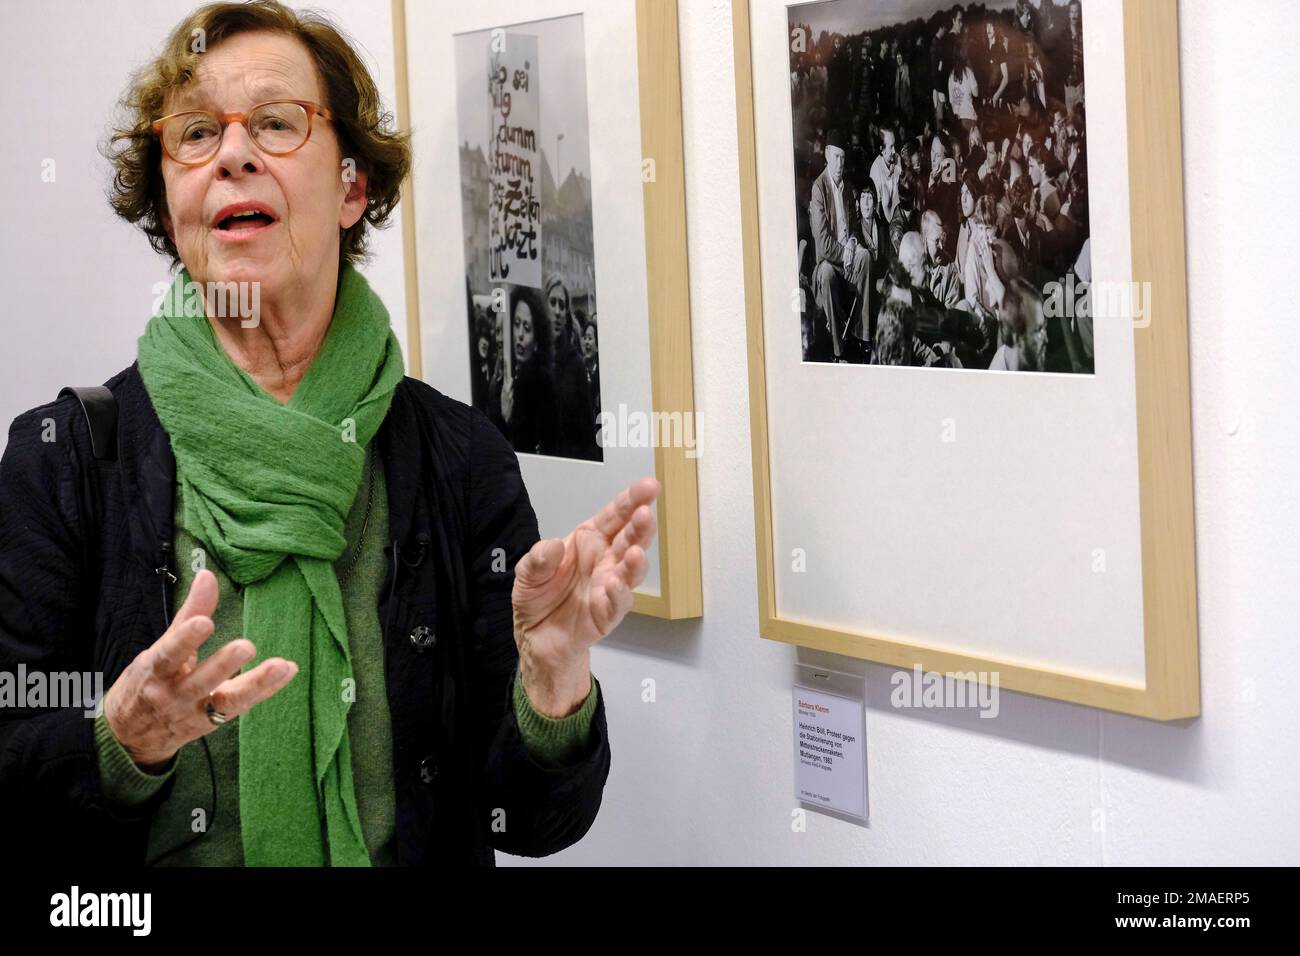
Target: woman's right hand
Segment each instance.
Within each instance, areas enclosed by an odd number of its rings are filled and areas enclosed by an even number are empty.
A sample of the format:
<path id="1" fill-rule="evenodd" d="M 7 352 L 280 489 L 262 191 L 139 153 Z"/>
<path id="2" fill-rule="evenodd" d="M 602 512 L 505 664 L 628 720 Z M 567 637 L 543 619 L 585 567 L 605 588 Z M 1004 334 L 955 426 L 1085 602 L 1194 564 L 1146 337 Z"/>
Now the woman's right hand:
<path id="1" fill-rule="evenodd" d="M 281 690 L 298 672 L 297 664 L 282 658 L 270 658 L 242 675 L 237 671 L 257 654 L 254 644 L 245 638 L 234 639 L 199 664 L 197 650 L 215 631 L 211 615 L 218 603 L 219 590 L 215 574 L 206 569 L 198 572 L 185 601 L 165 633 L 131 662 L 105 694 L 103 712 L 111 731 L 138 766 L 146 770 L 160 770 L 185 744 L 217 729 L 205 711 L 210 696 L 215 710 L 231 719 Z"/>

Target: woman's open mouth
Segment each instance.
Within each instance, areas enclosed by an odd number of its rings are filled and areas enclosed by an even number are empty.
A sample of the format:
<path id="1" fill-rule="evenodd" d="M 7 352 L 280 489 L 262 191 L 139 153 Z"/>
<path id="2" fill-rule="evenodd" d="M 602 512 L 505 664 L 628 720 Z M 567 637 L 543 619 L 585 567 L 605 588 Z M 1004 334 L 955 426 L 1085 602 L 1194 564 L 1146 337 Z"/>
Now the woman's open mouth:
<path id="1" fill-rule="evenodd" d="M 242 241 L 257 237 L 273 227 L 278 221 L 270 209 L 259 203 L 241 203 L 221 210 L 213 224 L 213 230 L 222 241 Z"/>

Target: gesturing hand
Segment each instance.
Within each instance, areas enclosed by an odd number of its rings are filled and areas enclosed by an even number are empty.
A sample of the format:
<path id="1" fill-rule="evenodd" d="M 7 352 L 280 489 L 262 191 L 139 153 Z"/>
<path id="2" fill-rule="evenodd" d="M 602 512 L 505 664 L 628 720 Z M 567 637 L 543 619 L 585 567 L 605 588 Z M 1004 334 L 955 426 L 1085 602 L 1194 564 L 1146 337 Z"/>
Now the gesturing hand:
<path id="1" fill-rule="evenodd" d="M 655 538 L 657 523 L 650 506 L 661 489 L 656 479 L 647 476 L 633 483 L 590 518 L 577 525 L 565 538 L 541 539 L 516 565 L 513 591 L 514 627 L 524 688 L 535 709 L 549 716 L 562 716 L 575 709 L 586 697 L 590 687 L 589 648 L 611 632 L 633 606 L 633 589 L 644 580 L 647 569 L 646 550 Z"/>
<path id="2" fill-rule="evenodd" d="M 198 571 L 186 599 L 166 632 L 131 662 L 104 695 L 104 715 L 114 735 L 137 764 L 147 770 L 161 767 L 185 744 L 216 729 L 205 711 L 210 695 L 215 710 L 229 718 L 242 714 L 283 688 L 298 673 L 298 665 L 282 658 L 270 658 L 246 673 L 230 676 L 257 654 L 252 642 L 243 638 L 230 641 L 199 664 L 196 650 L 214 633 L 211 615 L 218 604 L 219 590 L 215 575 L 207 569 Z"/>

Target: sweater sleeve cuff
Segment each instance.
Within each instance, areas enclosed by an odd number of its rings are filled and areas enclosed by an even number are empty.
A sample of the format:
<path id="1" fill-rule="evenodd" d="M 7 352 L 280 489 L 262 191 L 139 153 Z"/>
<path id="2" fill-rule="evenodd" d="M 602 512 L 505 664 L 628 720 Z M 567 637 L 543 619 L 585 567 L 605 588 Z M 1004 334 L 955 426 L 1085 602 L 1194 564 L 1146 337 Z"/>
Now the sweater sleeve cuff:
<path id="1" fill-rule="evenodd" d="M 174 773 L 177 763 L 177 756 L 173 756 L 161 774 L 148 773 L 137 765 L 113 733 L 104 715 L 102 699 L 96 710 L 94 729 L 94 736 L 103 792 L 108 801 L 117 805 L 130 806 L 146 801 L 158 791 Z"/>
<path id="2" fill-rule="evenodd" d="M 581 707 L 574 713 L 562 718 L 552 718 L 538 712 L 531 703 L 523 687 L 521 675 L 517 667 L 515 676 L 513 702 L 520 733 L 531 755 L 538 763 L 553 769 L 566 766 L 580 759 L 589 742 L 590 730 L 597 703 L 598 686 L 593 674 L 589 693 Z"/>

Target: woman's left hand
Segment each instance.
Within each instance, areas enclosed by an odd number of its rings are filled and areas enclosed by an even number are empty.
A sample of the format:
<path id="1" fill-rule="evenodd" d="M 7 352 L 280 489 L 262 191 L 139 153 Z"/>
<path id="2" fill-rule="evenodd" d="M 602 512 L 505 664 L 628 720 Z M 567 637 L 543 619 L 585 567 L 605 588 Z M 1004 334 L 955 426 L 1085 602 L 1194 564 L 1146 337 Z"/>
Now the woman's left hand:
<path id="1" fill-rule="evenodd" d="M 648 476 L 633 483 L 593 516 L 576 526 L 565 538 L 541 539 L 516 565 L 513 591 L 514 633 L 519 650 L 522 685 L 534 708 L 546 716 L 561 717 L 578 710 L 590 691 L 590 647 L 612 631 L 632 607 L 634 589 L 644 580 L 647 570 L 646 550 L 656 537 L 657 521 L 650 505 L 657 497 L 661 488 L 657 480 Z"/>

